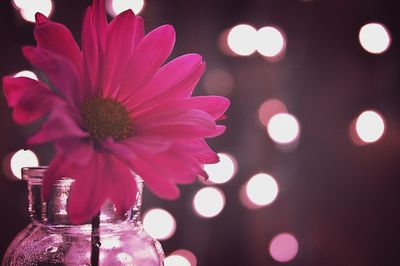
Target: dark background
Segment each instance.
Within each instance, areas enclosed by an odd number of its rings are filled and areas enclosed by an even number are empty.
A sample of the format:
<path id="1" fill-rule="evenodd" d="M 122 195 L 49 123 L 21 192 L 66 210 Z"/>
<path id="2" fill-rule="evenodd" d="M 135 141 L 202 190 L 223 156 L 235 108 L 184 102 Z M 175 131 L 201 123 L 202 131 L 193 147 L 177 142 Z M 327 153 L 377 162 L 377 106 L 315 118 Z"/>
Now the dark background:
<path id="1" fill-rule="evenodd" d="M 173 24 L 177 32 L 177 42 L 173 56 L 195 51 L 203 55 L 209 69 L 223 68 L 234 76 L 235 85 L 229 97 L 233 102 L 228 114 L 226 134 L 209 142 L 215 150 L 232 153 L 238 160 L 238 172 L 232 181 L 219 187 L 225 192 L 227 203 L 222 213 L 214 219 L 202 219 L 193 215 L 191 200 L 196 190 L 204 185 L 200 183 L 182 188 L 182 197 L 176 202 L 162 202 L 146 192 L 145 207 L 162 206 L 175 216 L 178 226 L 175 235 L 162 243 L 166 254 L 180 248 L 190 249 L 197 257 L 199 266 L 237 265 L 241 266 L 280 265 L 268 255 L 267 246 L 272 237 L 283 231 L 293 232 L 299 242 L 299 253 L 288 265 L 400 265 L 400 179 L 400 123 L 399 36 L 400 30 L 399 9 L 394 1 L 370 0 L 320 0 L 310 1 L 288 0 L 245 0 L 241 1 L 219 0 L 190 1 L 186 0 L 148 0 L 143 13 L 147 31 L 165 23 Z M 222 31 L 239 23 L 249 23 L 258 28 L 269 24 L 277 25 L 285 31 L 287 39 L 287 51 L 284 59 L 274 63 L 268 62 L 259 56 L 243 57 L 227 57 L 220 52 L 216 44 L 218 36 Z M 20 51 L 21 45 L 34 44 L 32 25 L 21 20 L 9 1 L 0 1 L 0 76 L 31 68 Z M 285 102 L 289 110 L 299 119 L 302 129 L 299 146 L 293 152 L 283 153 L 275 147 L 257 120 L 258 106 L 268 98 L 277 98 Z M 26 189 L 23 183 L 10 180 L 0 171 L 0 258 L 14 236 L 29 222 L 27 210 Z M 238 192 L 242 184 L 259 171 L 268 172 L 276 178 L 281 189 L 278 198 L 272 205 L 256 210 L 248 210 L 240 203 Z M 348 136 L 349 123 L 365 109 L 377 109 L 386 119 L 386 133 L 378 143 L 362 146 L 353 145 Z M 15 125 L 2 94 L 0 92 L 0 158 L 23 147 L 29 129 Z M 381 55 L 372 55 L 363 50 L 358 41 L 358 31 L 365 23 L 377 21 L 386 25 L 391 32 L 392 44 L 388 51 Z M 91 1 L 71 1 L 57 0 L 52 19 L 67 25 L 79 40 L 83 10 Z M 48 149 L 36 149 L 43 165 L 49 161 Z M 197 94 L 206 94 L 201 81 L 197 90 Z"/>

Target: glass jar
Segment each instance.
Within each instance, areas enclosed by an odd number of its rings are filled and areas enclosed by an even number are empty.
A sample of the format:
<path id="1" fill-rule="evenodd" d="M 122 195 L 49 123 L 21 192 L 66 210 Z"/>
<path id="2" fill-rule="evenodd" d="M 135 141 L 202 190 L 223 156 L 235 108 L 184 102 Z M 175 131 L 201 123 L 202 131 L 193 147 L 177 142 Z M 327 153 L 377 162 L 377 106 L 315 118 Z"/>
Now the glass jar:
<path id="1" fill-rule="evenodd" d="M 53 185 L 51 196 L 48 202 L 44 202 L 42 195 L 42 180 L 47 167 L 38 167 L 36 168 L 23 168 L 22 172 L 23 178 L 28 184 L 29 211 L 31 219 L 31 223 L 17 235 L 8 248 L 3 259 L 3 266 L 10 265 L 90 265 L 92 245 L 91 239 L 92 235 L 92 224 L 74 225 L 69 222 L 67 211 L 67 201 L 70 189 L 74 181 L 70 178 L 63 178 Z M 142 198 L 143 182 L 135 176 L 138 184 L 138 192 L 134 206 L 122 217 L 115 215 L 115 206 L 109 202 L 104 204 L 101 211 L 99 233 L 100 240 L 99 257 L 99 265 L 159 266 L 163 264 L 164 255 L 160 244 L 144 231 L 141 221 L 140 213 Z"/>

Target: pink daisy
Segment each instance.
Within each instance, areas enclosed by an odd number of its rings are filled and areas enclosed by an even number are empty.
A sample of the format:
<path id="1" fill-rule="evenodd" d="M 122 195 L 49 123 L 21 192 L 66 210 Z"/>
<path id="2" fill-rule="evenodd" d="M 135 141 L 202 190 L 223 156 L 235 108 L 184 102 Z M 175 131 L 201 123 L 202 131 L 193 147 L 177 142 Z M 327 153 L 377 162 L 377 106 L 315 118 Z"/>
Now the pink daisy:
<path id="1" fill-rule="evenodd" d="M 142 17 L 134 15 L 132 11 L 125 11 L 108 23 L 106 18 L 103 1 L 95 0 L 84 16 L 81 50 L 65 26 L 51 21 L 41 14 L 37 14 L 34 34 L 38 47 L 24 47 L 23 52 L 26 58 L 46 75 L 51 87 L 39 81 L 23 77 L 3 77 L 4 92 L 9 106 L 13 108 L 13 117 L 17 123 L 28 124 L 40 119 L 44 121 L 40 130 L 27 141 L 30 145 L 51 142 L 56 146 L 56 154 L 51 163 L 44 179 L 44 198 L 48 197 L 52 184 L 63 175 L 76 179 L 68 200 L 68 211 L 72 223 L 84 223 L 97 214 L 106 200 L 111 200 L 121 215 L 132 206 L 135 199 L 137 187 L 131 171 L 139 175 L 151 191 L 162 199 L 176 199 L 179 195 L 177 184 L 187 184 L 193 182 L 198 175 L 206 176 L 201 165 L 218 162 L 218 157 L 203 139 L 223 134 L 225 127 L 214 122 L 222 117 L 230 103 L 225 97 L 211 96 L 190 97 L 205 69 L 205 64 L 199 54 L 186 54 L 164 64 L 165 60 L 170 56 L 175 40 L 174 28 L 169 25 L 163 25 L 145 35 Z"/>

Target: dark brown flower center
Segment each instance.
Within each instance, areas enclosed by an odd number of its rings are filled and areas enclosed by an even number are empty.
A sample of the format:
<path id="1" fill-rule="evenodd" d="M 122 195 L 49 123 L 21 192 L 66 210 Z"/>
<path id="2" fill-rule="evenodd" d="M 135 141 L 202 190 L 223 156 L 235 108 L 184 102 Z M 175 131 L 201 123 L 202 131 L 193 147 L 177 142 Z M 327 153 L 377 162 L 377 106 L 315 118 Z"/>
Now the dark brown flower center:
<path id="1" fill-rule="evenodd" d="M 108 137 L 111 137 L 116 140 L 121 140 L 127 138 L 132 135 L 133 129 L 133 123 L 129 113 L 122 104 L 110 98 L 93 97 L 84 101 L 81 113 L 83 120 L 84 126 L 95 140 L 100 141 Z"/>

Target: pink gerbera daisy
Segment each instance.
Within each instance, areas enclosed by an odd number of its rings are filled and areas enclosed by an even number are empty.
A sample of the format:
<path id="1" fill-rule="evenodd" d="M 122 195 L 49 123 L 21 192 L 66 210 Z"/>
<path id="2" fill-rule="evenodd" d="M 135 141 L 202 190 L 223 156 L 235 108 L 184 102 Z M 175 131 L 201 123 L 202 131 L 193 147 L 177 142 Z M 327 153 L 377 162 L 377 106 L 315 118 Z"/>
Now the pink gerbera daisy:
<path id="1" fill-rule="evenodd" d="M 44 180 L 44 198 L 48 197 L 52 184 L 63 175 L 76 179 L 68 200 L 68 210 L 71 221 L 75 223 L 84 223 L 97 214 L 106 200 L 111 200 L 120 214 L 128 210 L 135 200 L 137 187 L 131 171 L 139 175 L 151 191 L 161 198 L 174 199 L 180 195 L 176 184 L 187 184 L 193 182 L 198 175 L 206 175 L 202 168 L 203 164 L 218 162 L 218 157 L 209 147 L 204 139 L 222 134 L 225 127 L 214 122 L 224 114 L 230 103 L 225 97 L 212 96 L 190 97 L 204 71 L 205 64 L 199 54 L 185 54 L 164 65 L 165 60 L 170 56 L 175 40 L 174 28 L 169 25 L 159 27 L 145 35 L 142 18 L 134 15 L 130 10 L 123 12 L 108 23 L 106 18 L 103 1 L 95 0 L 85 15 L 82 34 L 82 49 L 77 45 L 70 32 L 65 26 L 51 21 L 41 14 L 37 14 L 34 34 L 38 47 L 23 47 L 23 53 L 29 61 L 46 75 L 52 89 L 44 83 L 23 77 L 3 77 L 4 93 L 17 123 L 28 124 L 42 118 L 44 122 L 40 130 L 27 141 L 30 145 L 54 142 L 56 154 L 47 171 Z"/>

